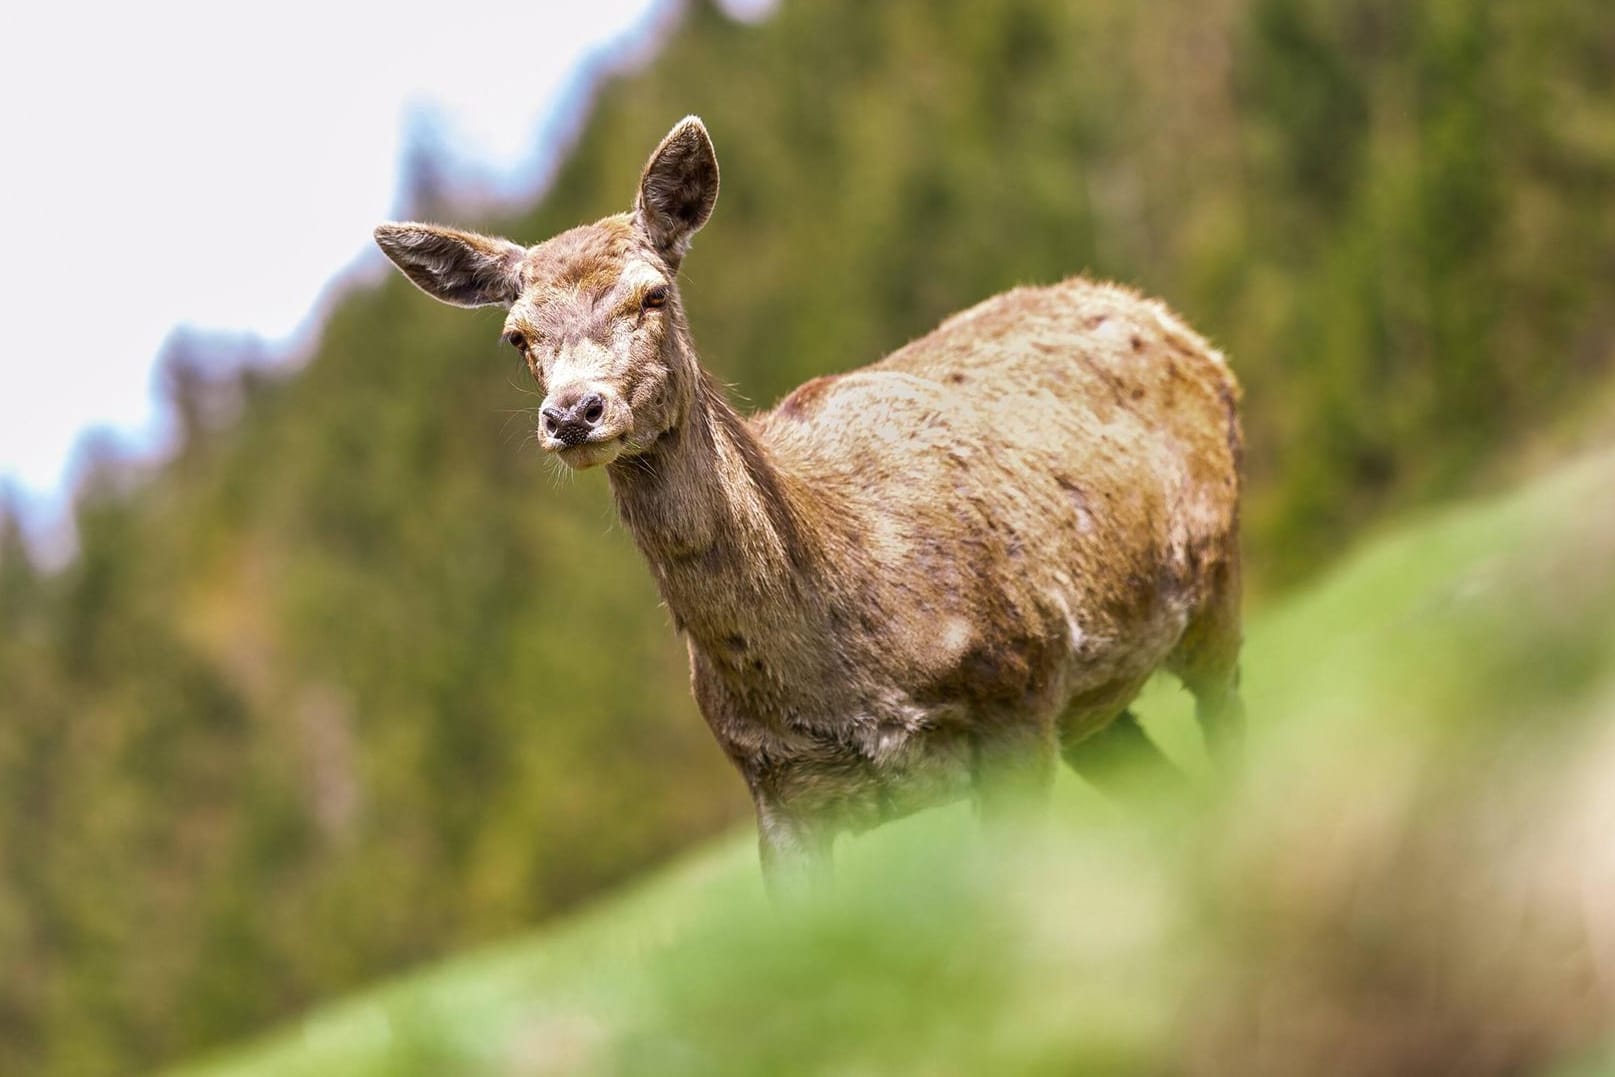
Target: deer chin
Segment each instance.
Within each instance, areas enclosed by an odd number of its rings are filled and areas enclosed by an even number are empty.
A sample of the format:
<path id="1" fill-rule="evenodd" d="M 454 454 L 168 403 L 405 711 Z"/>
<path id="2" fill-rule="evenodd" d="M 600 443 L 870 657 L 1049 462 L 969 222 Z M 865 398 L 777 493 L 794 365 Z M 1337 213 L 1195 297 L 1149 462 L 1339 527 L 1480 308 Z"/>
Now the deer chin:
<path id="1" fill-rule="evenodd" d="M 605 440 L 591 441 L 572 446 L 558 445 L 550 450 L 569 468 L 575 470 L 583 470 L 611 463 L 621 454 L 624 448 L 624 438 L 620 435 Z"/>

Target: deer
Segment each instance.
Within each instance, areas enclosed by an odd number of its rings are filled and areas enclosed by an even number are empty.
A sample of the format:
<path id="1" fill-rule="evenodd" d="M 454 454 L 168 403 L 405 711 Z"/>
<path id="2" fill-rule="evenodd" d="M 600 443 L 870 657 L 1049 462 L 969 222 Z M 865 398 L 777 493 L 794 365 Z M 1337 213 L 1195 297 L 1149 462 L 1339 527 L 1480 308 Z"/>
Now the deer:
<path id="1" fill-rule="evenodd" d="M 633 208 L 532 245 L 428 223 L 384 223 L 374 231 L 380 250 L 420 289 L 449 305 L 505 307 L 503 338 L 523 356 L 542 397 L 536 436 L 568 470 L 604 469 L 619 517 L 641 552 L 688 651 L 694 701 L 754 800 L 763 877 L 776 894 L 827 875 L 834 841 L 936 804 L 971 798 L 984 820 L 1006 818 L 1046 797 L 1062 758 L 1082 773 L 1086 750 L 1109 737 L 1144 738 L 1129 705 L 1156 670 L 1172 672 L 1189 691 L 1211 757 L 1230 759 L 1240 744 L 1240 390 L 1225 358 L 1160 301 L 1080 276 L 1047 286 L 1020 286 L 977 304 L 869 366 L 810 379 L 766 412 L 743 418 L 697 356 L 679 292 L 679 269 L 718 200 L 719 165 L 707 127 L 693 115 L 674 125 L 643 166 Z"/>

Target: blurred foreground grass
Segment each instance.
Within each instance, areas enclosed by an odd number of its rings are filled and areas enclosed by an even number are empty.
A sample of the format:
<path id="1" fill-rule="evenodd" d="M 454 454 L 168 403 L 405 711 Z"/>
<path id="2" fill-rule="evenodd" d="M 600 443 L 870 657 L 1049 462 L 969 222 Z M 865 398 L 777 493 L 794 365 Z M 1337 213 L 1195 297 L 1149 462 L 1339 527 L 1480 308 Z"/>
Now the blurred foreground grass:
<path id="1" fill-rule="evenodd" d="M 1615 479 L 1615 452 L 1603 452 L 1501 500 L 1436 516 L 1370 543 L 1315 589 L 1252 623 L 1244 670 L 1253 728 L 1244 778 L 1224 784 L 1208 776 L 1182 693 L 1156 683 L 1138 707 L 1156 738 L 1196 776 L 1191 790 L 1146 787 L 1120 805 L 1063 776 L 1049 826 L 984 838 L 965 808 L 930 813 L 840 846 L 837 893 L 823 904 L 783 914 L 764 902 L 749 833 L 690 856 L 634 889 L 531 937 L 447 963 L 317 1012 L 278 1035 L 192 1071 L 212 1075 L 518 1073 L 772 1074 L 789 1073 L 1615 1073 Z"/>

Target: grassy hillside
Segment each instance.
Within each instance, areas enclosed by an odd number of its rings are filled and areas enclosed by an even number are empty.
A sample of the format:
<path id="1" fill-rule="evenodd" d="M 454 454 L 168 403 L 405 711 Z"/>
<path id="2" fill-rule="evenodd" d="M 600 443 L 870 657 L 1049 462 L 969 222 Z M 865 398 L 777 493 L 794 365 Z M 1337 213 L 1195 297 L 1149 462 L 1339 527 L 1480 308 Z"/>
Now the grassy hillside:
<path id="1" fill-rule="evenodd" d="M 743 789 L 692 708 L 683 651 L 596 474 L 559 481 L 533 445 L 535 397 L 494 311 L 462 312 L 431 303 L 396 275 L 338 298 L 301 366 L 237 371 L 251 343 L 178 336 L 167 354 L 168 383 L 187 438 L 174 461 L 139 475 L 108 452 L 76 509 L 81 554 L 59 573 L 40 572 L 0 521 L 0 1038 L 0 1071 L 80 1076 L 157 1065 L 265 1027 L 355 986 L 555 917 L 750 815 Z M 1248 570 L 1269 596 L 1298 584 L 1382 520 L 1465 492 L 1615 371 L 1615 92 L 1615 23 L 1608 0 L 1080 0 L 788 0 L 756 26 L 692 1 L 644 66 L 603 85 L 549 192 L 500 219 L 442 201 L 453 162 L 416 161 L 405 212 L 534 239 L 627 207 L 645 155 L 679 115 L 703 113 L 723 163 L 723 196 L 685 265 L 684 297 L 702 353 L 717 375 L 763 406 L 805 378 L 865 363 L 996 290 L 1086 270 L 1162 296 L 1227 352 L 1246 388 Z"/>
<path id="2" fill-rule="evenodd" d="M 988 848 L 965 810 L 936 811 L 844 845 L 834 899 L 782 916 L 764 902 L 749 841 L 725 840 L 541 933 L 461 958 L 314 1013 L 278 1036 L 190 1072 L 195 1077 L 283 1077 L 296 1074 L 599 1073 L 1615 1073 L 1615 728 L 1615 452 L 1604 451 L 1504 499 L 1437 515 L 1371 542 L 1316 586 L 1253 624 L 1245 663 L 1253 734 L 1245 777 L 1226 785 L 1204 777 L 1183 696 L 1158 684 L 1141 707 L 1157 737 L 1201 776 L 1192 792 L 1135 786 L 1138 801 L 1122 808 L 1071 779 L 1062 782 L 1051 827 Z"/>

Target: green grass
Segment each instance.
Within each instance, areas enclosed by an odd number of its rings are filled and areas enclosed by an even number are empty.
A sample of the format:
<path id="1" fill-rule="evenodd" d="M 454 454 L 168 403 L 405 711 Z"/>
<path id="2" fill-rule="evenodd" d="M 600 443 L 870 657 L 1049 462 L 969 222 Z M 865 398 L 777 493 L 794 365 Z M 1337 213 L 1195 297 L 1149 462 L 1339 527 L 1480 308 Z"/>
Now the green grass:
<path id="1" fill-rule="evenodd" d="M 1269 1072 L 1615 1072 L 1606 1037 L 1615 1002 L 1615 911 L 1615 870 L 1575 837 L 1615 769 L 1615 453 L 1603 452 L 1510 496 L 1428 517 L 1369 543 L 1314 589 L 1253 619 L 1244 664 L 1252 731 L 1243 778 L 1223 783 L 1208 774 L 1183 692 L 1155 682 L 1138 706 L 1153 736 L 1196 777 L 1189 791 L 1145 788 L 1121 806 L 1062 776 L 1049 825 L 983 836 L 966 808 L 938 810 L 841 845 L 834 896 L 785 912 L 764 901 L 749 833 L 691 853 L 640 885 L 511 944 L 458 958 L 320 1010 L 280 1032 L 187 1072 L 212 1075 L 519 1073 L 767 1074 Z"/>

